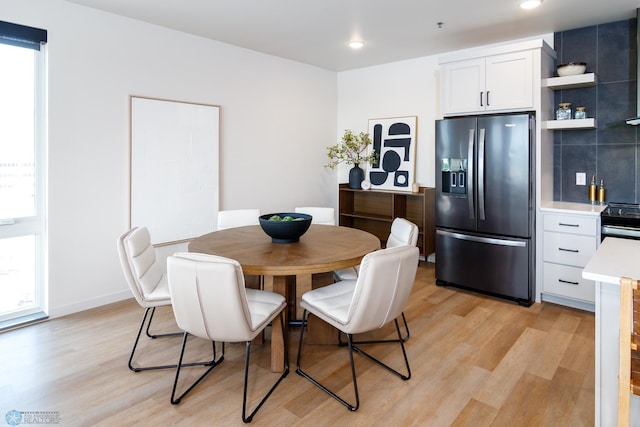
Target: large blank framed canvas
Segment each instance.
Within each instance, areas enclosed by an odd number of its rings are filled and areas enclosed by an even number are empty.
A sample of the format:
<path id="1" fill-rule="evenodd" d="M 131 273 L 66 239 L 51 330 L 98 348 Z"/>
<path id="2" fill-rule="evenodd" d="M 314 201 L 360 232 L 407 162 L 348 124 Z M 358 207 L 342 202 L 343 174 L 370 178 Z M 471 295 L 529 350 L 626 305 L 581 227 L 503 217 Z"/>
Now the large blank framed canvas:
<path id="1" fill-rule="evenodd" d="M 214 231 L 219 201 L 219 106 L 133 96 L 130 99 L 130 227 L 145 226 L 149 229 L 154 245 L 170 244 L 183 242 L 203 234 Z"/>

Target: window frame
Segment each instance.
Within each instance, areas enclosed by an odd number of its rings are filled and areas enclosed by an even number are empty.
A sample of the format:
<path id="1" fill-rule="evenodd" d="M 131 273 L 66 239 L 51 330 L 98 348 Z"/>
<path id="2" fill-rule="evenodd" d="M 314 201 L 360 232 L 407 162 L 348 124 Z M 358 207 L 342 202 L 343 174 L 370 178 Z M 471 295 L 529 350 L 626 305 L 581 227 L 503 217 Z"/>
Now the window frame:
<path id="1" fill-rule="evenodd" d="M 0 330 L 22 323 L 46 318 L 48 311 L 48 295 L 47 216 L 47 135 L 47 107 L 48 103 L 47 92 L 48 75 L 47 70 L 47 31 L 39 29 L 0 21 L 0 43 L 34 50 L 34 162 L 35 198 L 34 215 L 27 217 L 12 218 L 0 227 L 0 239 L 32 235 L 35 236 L 35 284 L 34 305 L 27 308 L 0 315 Z"/>

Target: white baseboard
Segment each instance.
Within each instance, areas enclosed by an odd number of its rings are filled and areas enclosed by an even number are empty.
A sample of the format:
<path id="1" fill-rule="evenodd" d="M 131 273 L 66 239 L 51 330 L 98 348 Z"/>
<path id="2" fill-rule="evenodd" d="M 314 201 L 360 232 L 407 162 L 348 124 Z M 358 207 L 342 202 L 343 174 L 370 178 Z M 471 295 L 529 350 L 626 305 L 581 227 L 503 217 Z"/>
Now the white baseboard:
<path id="1" fill-rule="evenodd" d="M 82 301 L 56 307 L 50 307 L 48 315 L 51 318 L 59 317 L 98 307 L 123 300 L 132 298 L 131 290 L 128 289 L 111 294 L 89 299 Z"/>
<path id="2" fill-rule="evenodd" d="M 590 302 L 578 300 L 573 299 L 551 294 L 546 293 L 542 293 L 541 300 L 565 306 L 582 310 L 586 311 L 595 312 L 595 304 Z"/>

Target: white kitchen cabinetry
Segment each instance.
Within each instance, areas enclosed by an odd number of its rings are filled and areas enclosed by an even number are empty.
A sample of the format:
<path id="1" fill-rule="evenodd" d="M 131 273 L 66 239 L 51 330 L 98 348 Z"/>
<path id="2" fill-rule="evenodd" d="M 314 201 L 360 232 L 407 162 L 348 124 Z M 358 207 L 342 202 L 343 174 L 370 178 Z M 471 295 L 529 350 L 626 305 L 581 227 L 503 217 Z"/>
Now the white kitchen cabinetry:
<path id="1" fill-rule="evenodd" d="M 443 112 L 444 116 L 490 112 L 506 112 L 530 110 L 534 109 L 533 54 L 531 50 L 520 51 L 464 60 L 460 60 L 441 64 Z"/>
<path id="2" fill-rule="evenodd" d="M 587 310 L 594 311 L 595 295 L 595 282 L 582 278 L 582 270 L 599 246 L 599 239 L 600 219 L 599 215 L 579 213 L 557 213 L 545 212 L 543 216 L 543 284 L 542 299 L 548 301 Z"/>

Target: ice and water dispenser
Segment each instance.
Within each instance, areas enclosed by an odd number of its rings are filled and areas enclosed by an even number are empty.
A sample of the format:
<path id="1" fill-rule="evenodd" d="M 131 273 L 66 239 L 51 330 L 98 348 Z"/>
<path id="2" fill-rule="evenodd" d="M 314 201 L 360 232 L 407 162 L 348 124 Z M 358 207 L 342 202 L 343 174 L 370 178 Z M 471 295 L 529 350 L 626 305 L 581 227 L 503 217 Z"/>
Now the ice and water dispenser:
<path id="1" fill-rule="evenodd" d="M 441 171 L 442 177 L 442 193 L 466 194 L 467 182 L 467 159 L 444 158 L 442 161 Z"/>

